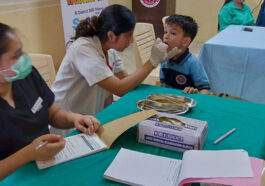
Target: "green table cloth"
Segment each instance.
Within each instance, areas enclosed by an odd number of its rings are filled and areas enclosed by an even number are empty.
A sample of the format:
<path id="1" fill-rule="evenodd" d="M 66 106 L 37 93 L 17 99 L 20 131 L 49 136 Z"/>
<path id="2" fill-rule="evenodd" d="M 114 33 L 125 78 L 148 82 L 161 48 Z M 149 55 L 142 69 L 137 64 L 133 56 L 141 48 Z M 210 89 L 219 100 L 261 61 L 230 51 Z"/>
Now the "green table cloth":
<path id="1" fill-rule="evenodd" d="M 249 152 L 249 156 L 265 159 L 265 105 L 230 99 L 198 94 L 184 94 L 178 90 L 146 85 L 141 85 L 125 95 L 117 101 L 96 115 L 102 124 L 138 111 L 140 110 L 135 106 L 137 101 L 145 98 L 152 93 L 167 93 L 187 96 L 197 101 L 197 106 L 193 108 L 187 113 L 181 116 L 208 121 L 208 136 L 203 149 L 212 150 L 235 149 L 243 149 Z M 0 186 L 5 185 L 36 185 L 40 186 L 53 185 L 113 185 L 119 184 L 104 179 L 103 174 L 118 152 L 121 147 L 129 149 L 178 159 L 182 159 L 182 153 L 172 151 L 138 143 L 137 140 L 137 126 L 134 126 L 123 134 L 115 141 L 110 149 L 65 163 L 42 170 L 38 170 L 35 162 L 28 163 L 7 178 L 0 182 Z M 234 127 L 237 130 L 231 135 L 216 145 L 213 144 L 215 140 Z M 71 135 L 77 134 L 79 131 L 74 131 Z"/>

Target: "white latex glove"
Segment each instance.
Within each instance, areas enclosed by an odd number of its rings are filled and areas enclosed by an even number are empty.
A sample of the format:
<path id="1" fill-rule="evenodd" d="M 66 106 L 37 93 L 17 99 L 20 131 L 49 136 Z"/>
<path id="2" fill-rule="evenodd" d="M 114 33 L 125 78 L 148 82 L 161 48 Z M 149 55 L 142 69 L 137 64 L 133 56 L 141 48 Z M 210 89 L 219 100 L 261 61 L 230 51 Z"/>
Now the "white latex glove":
<path id="1" fill-rule="evenodd" d="M 164 61 L 165 61 L 172 58 L 181 52 L 181 49 L 179 49 L 176 47 L 175 47 L 169 51 L 166 55 Z"/>
<path id="2" fill-rule="evenodd" d="M 167 46 L 165 43 L 164 44 L 160 38 L 157 38 L 157 39 L 152 47 L 151 51 L 151 55 L 150 60 L 153 66 L 156 67 L 162 62 L 166 61 L 166 60 L 171 58 L 178 54 L 181 51 L 176 47 L 167 53 L 168 44 Z"/>
<path id="3" fill-rule="evenodd" d="M 159 38 L 158 37 L 151 49 L 151 55 L 150 60 L 153 66 L 156 67 L 163 61 L 166 55 L 168 46 L 164 43 L 163 44 L 162 40 Z"/>

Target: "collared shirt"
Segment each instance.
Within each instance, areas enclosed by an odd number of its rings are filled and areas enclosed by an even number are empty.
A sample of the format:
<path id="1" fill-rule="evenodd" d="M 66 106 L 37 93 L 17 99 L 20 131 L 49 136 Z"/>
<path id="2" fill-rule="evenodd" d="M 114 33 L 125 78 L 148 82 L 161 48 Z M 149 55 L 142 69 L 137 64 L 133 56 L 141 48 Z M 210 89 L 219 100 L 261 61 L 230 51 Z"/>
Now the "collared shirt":
<path id="1" fill-rule="evenodd" d="M 116 73 L 124 70 L 123 64 L 116 51 L 112 49 L 108 50 L 108 60 L 109 64 L 107 66 L 107 61 L 103 52 L 101 44 L 99 39 L 96 35 L 92 37 L 81 37 L 74 41 L 68 50 L 62 62 L 56 77 L 55 83 L 52 85 L 52 89 L 55 94 L 55 100 L 60 106 L 69 111 L 75 112 L 77 113 L 94 115 L 103 109 L 109 104 L 106 100 L 110 97 L 110 92 L 109 92 L 97 85 L 97 83 L 107 78 L 112 76 Z"/>
<path id="2" fill-rule="evenodd" d="M 209 81 L 203 66 L 200 60 L 190 53 L 188 49 L 176 60 L 171 59 L 161 64 L 160 75 L 160 80 L 162 84 L 163 82 L 163 86 L 171 88 L 181 89 L 182 90 L 186 87 L 193 87 L 199 89 L 199 90 L 204 89 L 210 89 Z"/>
<path id="3" fill-rule="evenodd" d="M 222 30 L 229 26 L 230 25 L 246 25 L 250 26 L 254 25 L 254 18 L 251 11 L 250 7 L 247 4 L 243 3 L 242 5 L 242 9 L 241 9 L 235 5 L 233 1 L 230 2 L 223 6 L 218 15 L 220 30 Z"/>
<path id="4" fill-rule="evenodd" d="M 15 108 L 11 107 L 4 99 L 0 98 L 0 160 L 5 158 L 9 156 L 32 142 L 36 138 L 44 134 L 50 133 L 48 127 L 49 121 L 49 107 L 53 104 L 54 100 L 54 95 L 45 82 L 41 77 L 34 67 L 32 71 L 25 79 L 14 81 L 12 84 L 13 96 L 14 98 Z"/>

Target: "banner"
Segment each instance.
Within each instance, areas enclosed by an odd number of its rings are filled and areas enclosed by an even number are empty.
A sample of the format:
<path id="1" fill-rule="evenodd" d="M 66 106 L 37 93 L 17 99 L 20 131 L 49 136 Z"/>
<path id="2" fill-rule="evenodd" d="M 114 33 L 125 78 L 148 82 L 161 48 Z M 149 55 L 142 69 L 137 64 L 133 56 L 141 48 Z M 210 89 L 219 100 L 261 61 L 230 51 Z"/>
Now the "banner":
<path id="1" fill-rule="evenodd" d="M 64 32 L 65 41 L 66 45 L 67 43 L 74 35 L 76 26 L 79 24 L 79 21 L 88 17 L 94 16 L 94 15 L 98 16 L 102 10 L 103 9 L 107 6 L 108 6 L 108 0 L 61 0 L 61 6 L 63 22 Z"/>

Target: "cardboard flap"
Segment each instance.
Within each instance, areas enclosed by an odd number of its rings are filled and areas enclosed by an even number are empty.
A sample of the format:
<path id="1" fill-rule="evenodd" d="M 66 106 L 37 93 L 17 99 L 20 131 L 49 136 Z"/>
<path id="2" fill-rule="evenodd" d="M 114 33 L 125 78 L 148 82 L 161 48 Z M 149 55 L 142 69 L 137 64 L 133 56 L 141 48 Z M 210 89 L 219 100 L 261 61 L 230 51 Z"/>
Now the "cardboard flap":
<path id="1" fill-rule="evenodd" d="M 97 133 L 101 140 L 107 145 L 107 149 L 109 149 L 112 143 L 124 132 L 136 124 L 148 118 L 157 114 L 158 112 L 154 110 L 148 110 L 146 111 L 142 111 L 117 119 L 106 124 L 100 127 Z"/>

